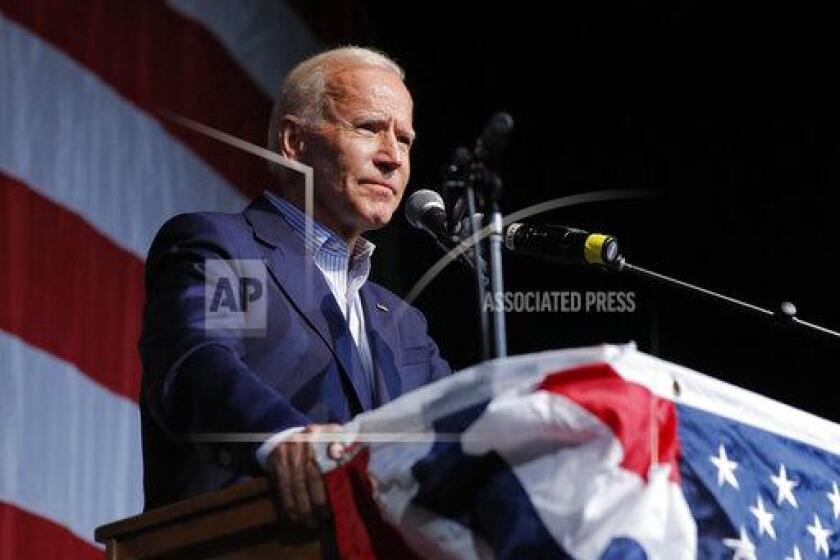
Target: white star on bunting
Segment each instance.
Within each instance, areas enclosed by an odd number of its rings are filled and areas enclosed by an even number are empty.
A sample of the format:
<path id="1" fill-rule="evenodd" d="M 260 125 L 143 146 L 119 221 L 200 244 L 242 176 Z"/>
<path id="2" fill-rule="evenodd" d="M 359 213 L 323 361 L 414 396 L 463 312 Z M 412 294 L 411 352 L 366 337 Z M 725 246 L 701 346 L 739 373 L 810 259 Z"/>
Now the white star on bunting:
<path id="1" fill-rule="evenodd" d="M 717 477 L 718 485 L 721 486 L 726 482 L 736 489 L 739 489 L 738 481 L 734 473 L 738 466 L 736 462 L 729 460 L 724 446 L 720 443 L 718 456 L 711 456 L 710 460 L 717 469 Z"/>
<path id="2" fill-rule="evenodd" d="M 813 537 L 815 549 L 816 553 L 823 552 L 827 558 L 829 554 L 828 539 L 832 534 L 832 532 L 822 526 L 818 516 L 814 513 L 814 524 L 806 526 L 808 531 Z"/>
<path id="3" fill-rule="evenodd" d="M 723 543 L 725 546 L 734 550 L 732 560 L 756 560 L 755 547 L 753 543 L 751 542 L 744 526 L 740 526 L 740 539 L 723 539 Z"/>
<path id="4" fill-rule="evenodd" d="M 782 502 L 786 501 L 791 504 L 794 508 L 798 508 L 798 503 L 792 489 L 799 485 L 798 481 L 787 478 L 786 468 L 784 464 L 780 464 L 780 471 L 778 476 L 772 475 L 770 478 L 772 483 L 776 486 L 778 490 L 777 505 L 781 506 Z"/>
<path id="5" fill-rule="evenodd" d="M 798 548 L 798 546 L 794 545 L 793 552 L 793 556 L 787 556 L 786 555 L 785 560 L 803 560 L 800 552 Z"/>
<path id="6" fill-rule="evenodd" d="M 749 508 L 753 515 L 755 516 L 758 523 L 758 531 L 759 537 L 766 532 L 773 540 L 776 540 L 776 535 L 772 523 L 774 515 L 766 510 L 761 498 L 759 495 L 756 505 Z"/>

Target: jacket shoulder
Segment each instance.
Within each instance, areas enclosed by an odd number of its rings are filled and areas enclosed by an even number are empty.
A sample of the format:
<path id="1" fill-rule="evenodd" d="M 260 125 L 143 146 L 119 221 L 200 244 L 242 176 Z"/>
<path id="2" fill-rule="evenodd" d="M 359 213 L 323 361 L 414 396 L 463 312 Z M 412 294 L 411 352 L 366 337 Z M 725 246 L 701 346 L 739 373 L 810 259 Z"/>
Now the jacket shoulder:
<path id="1" fill-rule="evenodd" d="M 250 228 L 241 213 L 201 212 L 179 214 L 167 220 L 158 231 L 153 241 L 147 258 L 151 259 L 156 255 L 171 249 L 180 245 L 205 242 L 214 244 L 223 240 L 233 241 L 250 235 Z"/>

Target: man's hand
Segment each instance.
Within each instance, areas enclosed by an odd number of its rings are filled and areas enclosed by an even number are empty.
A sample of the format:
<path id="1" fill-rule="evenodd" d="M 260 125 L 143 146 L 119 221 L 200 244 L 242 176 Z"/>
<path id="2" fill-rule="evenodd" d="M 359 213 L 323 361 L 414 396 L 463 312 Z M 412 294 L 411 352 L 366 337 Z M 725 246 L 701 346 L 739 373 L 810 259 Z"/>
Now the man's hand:
<path id="1" fill-rule="evenodd" d="M 293 521 L 303 523 L 308 527 L 315 528 L 319 522 L 329 518 L 329 512 L 323 480 L 307 437 L 313 434 L 326 431 L 339 431 L 341 426 L 334 424 L 312 424 L 301 432 L 293 435 L 275 447 L 267 458 L 270 472 L 277 485 L 285 515 Z M 330 457 L 336 460 L 340 459 L 345 449 L 340 443 L 331 443 L 329 449 Z"/>

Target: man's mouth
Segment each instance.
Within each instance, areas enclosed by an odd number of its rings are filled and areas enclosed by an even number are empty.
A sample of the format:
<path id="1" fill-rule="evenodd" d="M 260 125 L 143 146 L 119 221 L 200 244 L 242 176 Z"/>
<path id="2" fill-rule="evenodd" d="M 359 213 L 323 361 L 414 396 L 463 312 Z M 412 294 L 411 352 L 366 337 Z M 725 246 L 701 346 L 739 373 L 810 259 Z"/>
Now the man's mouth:
<path id="1" fill-rule="evenodd" d="M 377 187 L 377 190 L 381 190 L 386 191 L 391 194 L 396 195 L 396 189 L 390 184 L 384 181 L 372 180 L 362 180 L 358 182 L 362 185 L 372 186 Z"/>

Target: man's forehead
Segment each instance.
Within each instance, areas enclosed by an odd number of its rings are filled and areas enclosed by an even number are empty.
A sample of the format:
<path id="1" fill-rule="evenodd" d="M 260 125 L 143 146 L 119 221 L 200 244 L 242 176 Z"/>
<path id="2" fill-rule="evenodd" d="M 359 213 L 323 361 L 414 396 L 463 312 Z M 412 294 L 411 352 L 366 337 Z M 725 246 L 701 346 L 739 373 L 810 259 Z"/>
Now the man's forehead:
<path id="1" fill-rule="evenodd" d="M 330 97 L 343 104 L 348 104 L 360 109 L 364 108 L 372 110 L 406 112 L 408 115 L 397 115 L 410 118 L 413 107 L 413 101 L 408 90 L 398 75 L 391 71 L 380 67 L 356 65 L 348 67 L 341 67 L 334 69 L 327 73 L 327 92 Z"/>
<path id="2" fill-rule="evenodd" d="M 402 80 L 398 74 L 393 71 L 383 67 L 371 64 L 360 63 L 342 64 L 337 64 L 326 67 L 326 74 L 328 82 L 332 81 L 346 83 L 360 83 L 390 81 L 402 83 Z"/>

